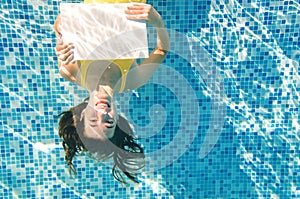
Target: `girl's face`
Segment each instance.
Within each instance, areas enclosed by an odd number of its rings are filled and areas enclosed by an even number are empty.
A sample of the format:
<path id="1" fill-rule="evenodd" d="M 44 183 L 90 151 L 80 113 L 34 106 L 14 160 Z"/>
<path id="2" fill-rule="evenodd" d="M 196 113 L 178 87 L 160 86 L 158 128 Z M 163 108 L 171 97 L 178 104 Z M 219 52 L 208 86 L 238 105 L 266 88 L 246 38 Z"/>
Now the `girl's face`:
<path id="1" fill-rule="evenodd" d="M 107 86 L 99 86 L 99 90 L 91 92 L 88 104 L 83 114 L 84 118 L 84 129 L 85 133 L 84 134 L 90 138 L 103 140 L 111 138 L 114 136 L 115 129 L 118 122 L 118 115 L 114 104 L 112 95 L 110 91 L 111 89 Z"/>

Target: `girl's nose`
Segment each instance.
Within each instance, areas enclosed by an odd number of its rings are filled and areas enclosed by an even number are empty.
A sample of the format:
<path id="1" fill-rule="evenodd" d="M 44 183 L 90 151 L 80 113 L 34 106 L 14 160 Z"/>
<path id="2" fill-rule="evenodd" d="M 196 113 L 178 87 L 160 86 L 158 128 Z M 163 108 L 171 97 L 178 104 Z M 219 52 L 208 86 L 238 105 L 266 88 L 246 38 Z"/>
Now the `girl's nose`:
<path id="1" fill-rule="evenodd" d="M 104 107 L 106 108 L 104 109 L 106 113 L 107 114 L 111 112 L 111 108 L 107 106 L 108 107 Z"/>

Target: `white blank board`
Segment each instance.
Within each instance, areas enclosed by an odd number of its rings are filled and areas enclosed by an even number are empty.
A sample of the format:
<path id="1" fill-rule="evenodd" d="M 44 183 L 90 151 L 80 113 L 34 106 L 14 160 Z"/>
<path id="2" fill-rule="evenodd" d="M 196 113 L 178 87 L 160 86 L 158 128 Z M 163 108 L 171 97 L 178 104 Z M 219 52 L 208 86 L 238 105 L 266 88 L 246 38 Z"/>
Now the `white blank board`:
<path id="1" fill-rule="evenodd" d="M 62 38 L 65 43 L 73 43 L 75 47 L 74 52 L 74 60 L 101 60 L 114 59 L 137 58 L 146 58 L 149 56 L 148 51 L 148 47 L 146 23 L 142 21 L 127 20 L 125 10 L 128 5 L 127 3 L 103 4 L 99 3 L 93 4 L 71 3 L 60 3 L 60 9 L 62 26 L 61 27 Z"/>

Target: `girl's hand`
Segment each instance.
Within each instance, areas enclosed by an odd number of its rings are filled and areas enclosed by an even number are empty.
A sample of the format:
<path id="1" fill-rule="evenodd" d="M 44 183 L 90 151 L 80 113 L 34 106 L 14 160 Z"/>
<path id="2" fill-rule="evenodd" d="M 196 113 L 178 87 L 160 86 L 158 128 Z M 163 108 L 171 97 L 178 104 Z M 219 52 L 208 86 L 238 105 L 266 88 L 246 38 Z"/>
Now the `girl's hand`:
<path id="1" fill-rule="evenodd" d="M 162 19 L 160 15 L 151 5 L 142 3 L 134 3 L 130 5 L 129 5 L 125 11 L 125 12 L 127 15 L 127 19 L 134 20 L 146 20 L 147 23 L 155 25 L 157 27 L 162 27 L 163 25 Z"/>
<path id="2" fill-rule="evenodd" d="M 58 60 L 58 64 L 59 72 L 63 78 L 64 78 L 69 81 L 74 82 L 76 81 L 76 77 L 78 69 L 79 68 L 77 62 L 75 61 L 72 62 L 74 55 L 73 57 L 73 52 L 74 46 L 72 43 L 64 44 L 62 39 L 61 28 L 61 20 L 60 15 L 59 15 L 56 20 L 54 26 L 55 33 L 57 40 L 55 50 Z"/>
<path id="3" fill-rule="evenodd" d="M 64 44 L 61 38 L 57 38 L 57 42 L 55 50 L 56 52 L 56 54 L 59 60 L 60 61 L 64 64 L 67 65 L 72 62 L 73 58 L 74 58 L 73 53 L 74 45 L 72 43 Z"/>
<path id="4" fill-rule="evenodd" d="M 72 43 L 66 44 L 63 43 L 61 31 L 61 19 L 60 14 L 55 21 L 54 26 L 55 33 L 57 40 L 56 46 L 55 49 L 57 57 L 58 57 L 59 65 L 64 64 L 64 65 L 68 65 L 73 59 L 73 51 L 74 47 Z"/>

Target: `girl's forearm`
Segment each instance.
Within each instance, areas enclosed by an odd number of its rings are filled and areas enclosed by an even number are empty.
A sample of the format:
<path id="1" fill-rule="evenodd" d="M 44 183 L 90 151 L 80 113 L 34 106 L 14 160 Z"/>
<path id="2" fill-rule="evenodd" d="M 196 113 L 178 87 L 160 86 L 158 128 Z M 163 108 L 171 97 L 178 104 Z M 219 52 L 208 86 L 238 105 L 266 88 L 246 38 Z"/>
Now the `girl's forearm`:
<path id="1" fill-rule="evenodd" d="M 162 51 L 166 53 L 169 51 L 170 47 L 169 35 L 168 32 L 165 27 L 162 21 L 160 23 L 156 25 L 157 37 L 157 47 L 156 47 L 157 49 Z"/>

